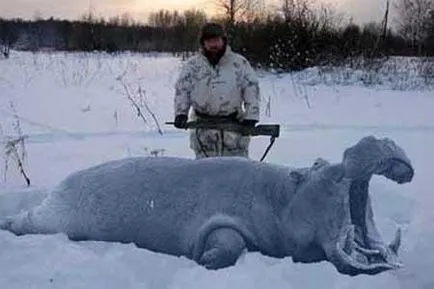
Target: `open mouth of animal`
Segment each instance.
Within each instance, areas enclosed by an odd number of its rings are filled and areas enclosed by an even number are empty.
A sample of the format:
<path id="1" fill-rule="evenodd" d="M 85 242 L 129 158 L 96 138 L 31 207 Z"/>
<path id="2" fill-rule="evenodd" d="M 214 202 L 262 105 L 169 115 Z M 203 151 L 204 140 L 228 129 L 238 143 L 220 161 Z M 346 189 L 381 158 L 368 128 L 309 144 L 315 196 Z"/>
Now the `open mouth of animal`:
<path id="1" fill-rule="evenodd" d="M 398 229 L 392 241 L 388 244 L 383 243 L 381 235 L 376 227 L 373 214 L 369 192 L 369 179 L 352 180 L 349 191 L 350 197 L 349 201 L 351 224 L 344 227 L 337 245 L 338 254 L 338 270 L 350 275 L 365 274 L 373 275 L 387 270 L 400 268 L 402 265 L 398 259 L 398 252 L 401 242 L 401 230 Z M 414 171 L 410 164 L 397 159 L 391 159 L 382 171 L 376 172 L 400 184 L 410 182 L 413 177 Z"/>

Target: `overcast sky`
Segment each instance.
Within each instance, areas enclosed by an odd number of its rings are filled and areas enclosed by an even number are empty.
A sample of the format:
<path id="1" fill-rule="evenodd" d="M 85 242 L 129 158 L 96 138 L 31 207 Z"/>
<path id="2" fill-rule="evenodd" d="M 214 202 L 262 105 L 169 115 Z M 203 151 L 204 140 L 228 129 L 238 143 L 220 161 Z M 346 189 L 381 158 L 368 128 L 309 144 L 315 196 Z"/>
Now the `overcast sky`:
<path id="1" fill-rule="evenodd" d="M 194 7 L 200 9 L 209 9 L 211 0 L 106 0 L 0 0 L 0 17 L 5 17 L 9 18 L 18 17 L 32 19 L 36 16 L 47 18 L 52 16 L 56 18 L 76 19 L 88 11 L 90 6 L 97 15 L 104 16 L 108 16 L 119 15 L 128 12 L 135 18 L 145 18 L 145 15 L 151 11 L 163 8 L 168 9 L 185 9 Z M 335 4 L 338 10 L 353 16 L 356 22 L 367 22 L 380 19 L 384 13 L 385 3 L 386 0 L 321 0 L 323 1 Z"/>

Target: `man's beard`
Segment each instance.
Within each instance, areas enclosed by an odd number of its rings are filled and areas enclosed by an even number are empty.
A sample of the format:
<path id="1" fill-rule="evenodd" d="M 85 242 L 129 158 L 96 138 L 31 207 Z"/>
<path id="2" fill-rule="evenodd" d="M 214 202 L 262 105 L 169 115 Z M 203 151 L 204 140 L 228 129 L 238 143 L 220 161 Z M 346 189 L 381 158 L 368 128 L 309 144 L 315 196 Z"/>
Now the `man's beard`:
<path id="1" fill-rule="evenodd" d="M 217 50 L 211 50 L 204 49 L 204 53 L 207 58 L 212 65 L 215 66 L 220 60 L 225 53 L 226 51 L 226 45 L 224 45 L 221 49 Z"/>

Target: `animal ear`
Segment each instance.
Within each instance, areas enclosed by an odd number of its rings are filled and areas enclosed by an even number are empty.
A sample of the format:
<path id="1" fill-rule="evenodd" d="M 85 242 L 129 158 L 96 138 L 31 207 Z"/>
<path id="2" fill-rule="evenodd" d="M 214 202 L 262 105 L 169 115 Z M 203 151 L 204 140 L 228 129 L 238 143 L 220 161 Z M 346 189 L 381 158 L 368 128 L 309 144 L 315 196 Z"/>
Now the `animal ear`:
<path id="1" fill-rule="evenodd" d="M 291 178 L 295 180 L 297 184 L 301 183 L 305 178 L 305 176 L 302 172 L 298 171 L 291 171 L 289 175 Z"/>
<path id="2" fill-rule="evenodd" d="M 317 158 L 314 163 L 313 162 L 312 168 L 319 168 L 325 165 L 329 165 L 331 163 L 326 160 L 322 158 Z"/>

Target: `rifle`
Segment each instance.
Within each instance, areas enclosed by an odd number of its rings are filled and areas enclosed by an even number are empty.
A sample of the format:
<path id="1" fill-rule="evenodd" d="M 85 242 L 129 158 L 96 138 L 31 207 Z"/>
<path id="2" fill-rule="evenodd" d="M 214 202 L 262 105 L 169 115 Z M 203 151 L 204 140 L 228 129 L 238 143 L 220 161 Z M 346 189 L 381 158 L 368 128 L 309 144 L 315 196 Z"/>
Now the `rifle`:
<path id="1" fill-rule="evenodd" d="M 251 127 L 243 125 L 239 123 L 220 121 L 208 120 L 204 121 L 203 120 L 199 121 L 191 121 L 186 123 L 185 129 L 199 129 L 197 128 L 215 129 L 229 131 L 240 133 L 244 136 L 270 136 L 270 144 L 269 144 L 260 160 L 262 162 L 265 158 L 275 141 L 275 139 L 279 137 L 280 133 L 280 125 L 274 124 L 262 125 L 258 125 Z M 167 122 L 164 124 L 170 125 L 174 125 L 174 122 Z"/>

